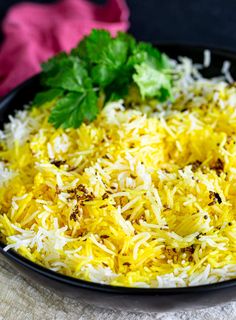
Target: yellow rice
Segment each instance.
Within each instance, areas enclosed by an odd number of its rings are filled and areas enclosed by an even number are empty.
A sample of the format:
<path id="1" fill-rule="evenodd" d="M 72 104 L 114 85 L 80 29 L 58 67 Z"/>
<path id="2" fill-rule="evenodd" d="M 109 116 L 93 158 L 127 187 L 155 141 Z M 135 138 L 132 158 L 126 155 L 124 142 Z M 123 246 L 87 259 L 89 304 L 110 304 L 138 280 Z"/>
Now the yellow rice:
<path id="1" fill-rule="evenodd" d="M 0 157 L 0 237 L 6 244 L 5 250 L 13 249 L 30 260 L 66 275 L 86 280 L 115 285 L 143 287 L 171 287 L 195 285 L 220 281 L 236 277 L 236 89 L 233 85 L 211 80 L 187 78 L 183 78 L 176 88 L 174 102 L 155 106 L 138 106 L 134 109 L 125 110 L 121 101 L 108 104 L 93 123 L 83 125 L 78 129 L 55 129 L 47 121 L 52 103 L 42 108 L 18 112 L 1 134 Z"/>

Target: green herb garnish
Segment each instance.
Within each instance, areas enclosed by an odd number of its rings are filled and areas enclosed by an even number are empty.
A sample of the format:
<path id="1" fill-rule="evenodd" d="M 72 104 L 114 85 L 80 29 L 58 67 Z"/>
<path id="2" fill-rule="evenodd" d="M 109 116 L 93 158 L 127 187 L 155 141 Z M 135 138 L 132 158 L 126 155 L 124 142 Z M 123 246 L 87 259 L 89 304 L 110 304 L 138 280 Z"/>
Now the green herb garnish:
<path id="1" fill-rule="evenodd" d="M 137 43 L 133 37 L 125 33 L 120 32 L 114 39 L 106 30 L 93 30 L 90 35 L 85 37 L 73 51 L 69 54 L 62 52 L 46 62 L 42 64 L 41 83 L 46 90 L 37 94 L 33 103 L 38 106 L 55 99 L 55 103 L 50 115 L 49 120 L 56 128 L 60 127 L 67 128 L 78 128 L 84 122 L 90 122 L 94 120 L 99 112 L 98 103 L 100 95 L 105 95 L 105 101 L 111 101 L 117 99 L 126 97 L 130 87 L 136 86 L 142 100 L 155 98 L 161 101 L 171 97 L 171 79 L 168 70 L 170 69 L 167 56 L 161 53 L 149 44 L 141 42 Z"/>

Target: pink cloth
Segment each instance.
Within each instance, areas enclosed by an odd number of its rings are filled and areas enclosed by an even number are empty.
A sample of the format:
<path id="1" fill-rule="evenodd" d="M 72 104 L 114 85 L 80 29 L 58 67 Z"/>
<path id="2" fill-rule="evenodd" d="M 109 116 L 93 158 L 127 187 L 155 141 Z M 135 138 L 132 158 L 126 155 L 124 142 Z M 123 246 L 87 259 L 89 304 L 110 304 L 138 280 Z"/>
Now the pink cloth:
<path id="1" fill-rule="evenodd" d="M 129 13 L 125 0 L 108 0 L 105 5 L 97 5 L 85 0 L 62 0 L 54 4 L 39 4 L 25 3 L 14 6 L 8 13 L 3 23 L 3 31 L 5 39 L 0 50 L 0 95 L 4 95 L 21 82 L 40 71 L 40 63 L 62 50 L 68 51 L 77 44 L 82 37 L 90 32 L 94 28 L 100 28 L 109 30 L 113 36 L 118 31 L 126 31 L 129 25 L 128 21 Z"/>

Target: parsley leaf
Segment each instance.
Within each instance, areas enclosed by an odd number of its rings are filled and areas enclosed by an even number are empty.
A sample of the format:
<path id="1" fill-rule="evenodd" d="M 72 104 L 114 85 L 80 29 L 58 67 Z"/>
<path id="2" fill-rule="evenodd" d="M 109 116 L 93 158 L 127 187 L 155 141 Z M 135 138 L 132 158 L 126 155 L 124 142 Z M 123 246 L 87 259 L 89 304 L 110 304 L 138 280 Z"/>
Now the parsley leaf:
<path id="1" fill-rule="evenodd" d="M 93 68 L 92 73 L 92 78 L 94 83 L 99 85 L 102 87 L 104 87 L 112 82 L 118 75 L 126 61 L 127 57 L 128 47 L 127 43 L 123 41 L 118 38 L 116 38 L 111 41 L 107 47 L 103 54 L 103 58 L 98 65 Z M 102 73 L 103 77 L 99 77 Z"/>
<path id="2" fill-rule="evenodd" d="M 67 128 L 71 127 L 76 128 L 80 126 L 83 121 L 91 121 L 95 119 L 98 113 L 97 100 L 97 96 L 93 90 L 91 78 L 88 75 L 88 73 L 84 66 L 84 64 L 80 62 L 79 58 L 72 56 L 68 56 L 63 53 L 51 59 L 43 65 L 44 74 L 43 72 L 42 85 L 52 88 L 36 95 L 34 102 L 37 106 L 58 97 L 54 107 L 51 112 L 49 120 L 56 128 L 60 127 Z"/>
<path id="3" fill-rule="evenodd" d="M 93 63 L 100 63 L 103 58 L 104 54 L 104 52 L 110 43 L 112 39 L 110 34 L 108 31 L 102 30 L 92 30 L 91 34 L 83 39 L 81 43 L 79 44 L 78 49 L 78 56 L 86 59 Z"/>
<path id="4" fill-rule="evenodd" d="M 59 89 L 49 89 L 49 90 L 42 92 L 38 93 L 35 97 L 33 103 L 34 105 L 39 106 L 51 101 L 55 99 L 56 98 L 61 97 L 59 96 L 63 95 L 63 90 Z"/>
<path id="5" fill-rule="evenodd" d="M 151 45 L 152 44 L 146 43 L 141 42 L 134 48 L 133 53 L 129 58 L 128 64 L 132 66 L 145 62 L 160 70 L 162 69 L 169 68 L 168 59 L 166 55 L 162 53 Z"/>
<path id="6" fill-rule="evenodd" d="M 169 71 L 168 58 L 151 45 L 143 42 L 137 43 L 133 37 L 125 33 L 119 32 L 116 37 L 112 38 L 108 31 L 102 30 L 93 30 L 90 35 L 86 36 L 74 50 L 69 54 L 63 52 L 50 59 L 42 65 L 42 69 L 41 82 L 44 87 L 44 91 L 36 95 L 34 102 L 37 105 L 42 105 L 47 102 L 53 101 L 53 106 L 49 120 L 56 128 L 60 127 L 67 128 L 71 127 L 76 128 L 80 126 L 82 122 L 89 122 L 94 120 L 99 112 L 98 105 L 101 110 L 105 101 L 113 101 L 121 98 L 128 102 L 127 96 L 131 88 L 134 88 L 139 100 L 144 99 L 156 98 L 161 101 L 171 98 L 171 87 L 172 85 Z"/>
<path id="7" fill-rule="evenodd" d="M 53 108 L 49 118 L 49 122 L 53 124 L 56 128 L 60 127 L 65 128 L 77 128 L 81 125 L 83 121 L 91 121 L 95 119 L 98 113 L 97 100 L 96 94 L 91 90 L 84 93 L 76 93 L 74 92 L 68 93 L 62 98 L 58 100 L 54 108 Z"/>
<path id="8" fill-rule="evenodd" d="M 164 71 L 170 69 L 167 57 L 165 54 L 159 53 L 161 52 L 150 45 L 149 43 L 142 43 L 138 44 L 134 50 L 133 55 L 129 58 L 128 64 L 133 66 L 136 72 L 133 74 L 133 78 L 134 82 L 138 85 L 141 95 L 143 99 L 148 98 L 158 98 L 161 102 L 171 97 L 171 77 Z"/>
<path id="9" fill-rule="evenodd" d="M 73 55 L 78 55 L 80 59 L 85 59 L 89 69 L 90 69 L 92 79 L 94 84 L 102 87 L 103 88 L 113 82 L 117 77 L 119 73 L 127 61 L 129 48 L 133 45 L 134 41 L 131 37 L 123 33 L 119 33 L 116 38 L 112 38 L 108 32 L 104 30 L 93 30 L 91 34 L 83 39 L 78 48 L 73 51 Z"/>
<path id="10" fill-rule="evenodd" d="M 171 95 L 170 90 L 171 92 L 171 85 L 169 77 L 157 69 L 150 65 L 144 62 L 142 64 L 138 65 L 135 66 L 136 73 L 133 76 L 134 81 L 135 81 L 139 88 L 141 93 L 142 98 L 146 97 L 151 98 L 155 97 L 160 98 L 163 94 L 169 96 Z M 164 92 L 160 91 L 164 89 Z"/>
<path id="11" fill-rule="evenodd" d="M 91 82 L 88 76 L 87 70 L 85 68 L 78 58 L 70 56 L 64 57 L 59 56 L 54 58 L 53 57 L 53 61 L 49 61 L 49 65 L 42 66 L 47 70 L 42 79 L 42 84 L 43 84 L 49 87 L 56 88 L 61 88 L 65 90 L 80 92 L 83 92 L 85 86 L 86 87 L 88 82 L 92 83 Z"/>

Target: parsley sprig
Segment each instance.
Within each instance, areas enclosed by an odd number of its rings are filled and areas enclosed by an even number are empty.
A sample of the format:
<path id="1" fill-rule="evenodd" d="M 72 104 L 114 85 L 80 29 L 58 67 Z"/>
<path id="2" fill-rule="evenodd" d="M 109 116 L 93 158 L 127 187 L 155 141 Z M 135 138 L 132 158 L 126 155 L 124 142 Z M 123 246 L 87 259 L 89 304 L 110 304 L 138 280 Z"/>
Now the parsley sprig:
<path id="1" fill-rule="evenodd" d="M 93 30 L 90 35 L 86 36 L 70 54 L 60 53 L 46 62 L 42 64 L 41 83 L 46 90 L 37 94 L 34 100 L 34 105 L 40 106 L 55 99 L 55 104 L 51 111 L 49 122 L 53 124 L 56 128 L 60 127 L 65 128 L 77 128 L 84 122 L 91 122 L 96 118 L 99 112 L 99 97 L 105 96 L 105 101 L 111 101 L 117 99 L 126 97 L 130 87 L 136 86 L 142 100 L 155 98 L 159 100 L 163 101 L 171 97 L 171 80 L 169 69 L 170 69 L 167 56 L 161 53 L 149 44 L 141 42 L 137 43 L 133 37 L 125 33 L 120 32 L 114 39 L 106 30 Z"/>

